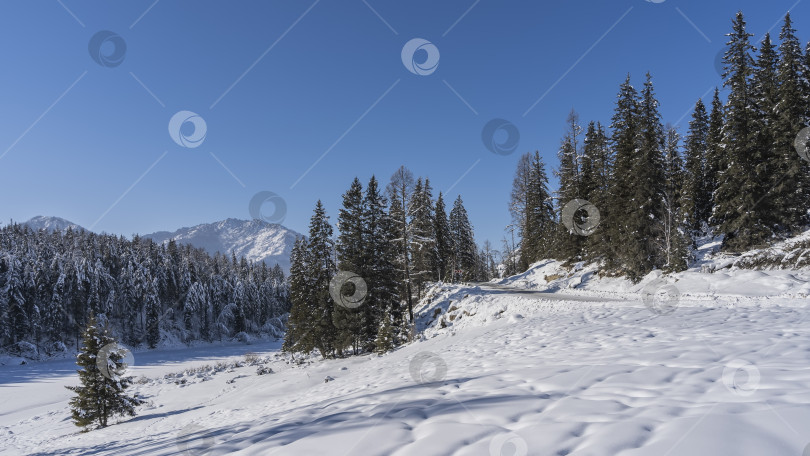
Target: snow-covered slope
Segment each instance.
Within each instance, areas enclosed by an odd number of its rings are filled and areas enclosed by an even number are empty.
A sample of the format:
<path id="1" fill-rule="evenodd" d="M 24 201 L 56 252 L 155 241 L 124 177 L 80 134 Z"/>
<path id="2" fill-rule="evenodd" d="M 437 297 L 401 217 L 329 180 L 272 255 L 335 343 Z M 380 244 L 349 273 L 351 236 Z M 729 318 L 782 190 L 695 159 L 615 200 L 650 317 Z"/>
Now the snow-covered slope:
<path id="1" fill-rule="evenodd" d="M 142 236 L 160 243 L 168 242 L 171 238 L 180 243 L 186 243 L 205 250 L 212 254 L 219 252 L 230 256 L 231 252 L 235 252 L 237 257 L 244 257 L 252 261 L 265 261 L 270 267 L 277 263 L 288 273 L 290 264 L 289 257 L 295 240 L 300 234 L 277 224 L 272 224 L 259 220 L 242 220 L 230 218 L 219 222 L 202 224 L 188 228 L 182 228 L 174 232 L 158 232 Z"/>
<path id="2" fill-rule="evenodd" d="M 735 255 L 718 252 L 719 240 L 705 239 L 698 249 L 696 262 L 686 271 L 665 275 L 658 271 L 653 271 L 636 284 L 624 278 L 602 277 L 597 265 L 580 263 L 567 267 L 561 261 L 545 260 L 536 263 L 526 272 L 494 282 L 502 285 L 525 289 L 568 294 L 609 297 L 614 296 L 624 298 L 627 293 L 639 293 L 649 295 L 667 290 L 674 293 L 704 300 L 714 300 L 719 295 L 766 296 L 772 298 L 782 296 L 791 299 L 806 298 L 810 293 L 810 261 L 810 230 L 797 236 L 780 242 L 766 249 L 758 249 Z"/>
<path id="3" fill-rule="evenodd" d="M 70 227 L 75 230 L 84 228 L 74 223 L 59 217 L 51 216 L 35 216 L 23 224 L 35 230 L 45 229 L 50 232 L 55 231 L 60 231 L 65 230 Z"/>
<path id="4" fill-rule="evenodd" d="M 27 454 L 171 455 L 176 454 L 419 456 L 446 455 L 688 456 L 697 455 L 773 456 L 800 455 L 810 439 L 803 430 L 810 419 L 810 371 L 807 367 L 810 331 L 805 322 L 810 314 L 803 299 L 771 299 L 741 294 L 721 296 L 711 300 L 684 298 L 676 312 L 663 316 L 650 311 L 637 293 L 628 292 L 620 299 L 546 296 L 486 287 L 440 286 L 417 309 L 426 328 L 418 340 L 384 356 L 372 355 L 299 364 L 278 352 L 278 343 L 243 346 L 241 352 L 258 351 L 260 363 L 274 372 L 257 376 L 257 365 L 237 365 L 239 346 L 135 353 L 136 390 L 149 398 L 135 418 L 125 418 L 108 428 L 81 434 L 70 421 L 67 402 L 72 393 L 61 387 L 79 382 L 69 360 L 0 368 L 0 387 L 16 391 L 5 399 L 0 416 L 0 453 Z M 427 324 L 436 312 L 447 324 Z M 796 278 L 807 282 L 806 272 Z"/>

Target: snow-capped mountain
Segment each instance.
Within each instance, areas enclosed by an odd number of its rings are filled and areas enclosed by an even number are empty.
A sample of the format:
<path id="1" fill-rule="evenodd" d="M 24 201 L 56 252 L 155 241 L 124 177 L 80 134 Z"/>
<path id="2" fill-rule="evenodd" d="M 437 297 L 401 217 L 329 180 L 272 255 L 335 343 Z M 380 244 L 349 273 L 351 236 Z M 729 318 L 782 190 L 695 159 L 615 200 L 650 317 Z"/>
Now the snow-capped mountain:
<path id="1" fill-rule="evenodd" d="M 142 236 L 151 239 L 158 243 L 165 243 L 172 239 L 179 243 L 186 243 L 205 250 L 212 254 L 219 252 L 230 256 L 232 250 L 238 258 L 243 256 L 247 259 L 253 261 L 265 261 L 269 266 L 273 266 L 277 263 L 284 269 L 285 273 L 289 271 L 290 263 L 290 255 L 295 239 L 302 235 L 281 225 L 268 223 L 260 220 L 242 220 L 230 218 L 219 222 L 202 224 L 192 227 L 182 228 L 173 232 L 162 231 Z"/>
<path id="2" fill-rule="evenodd" d="M 46 229 L 48 232 L 65 230 L 70 227 L 75 230 L 79 229 L 84 230 L 84 228 L 79 225 L 62 218 L 53 216 L 36 216 L 23 223 L 25 225 L 34 230 Z"/>

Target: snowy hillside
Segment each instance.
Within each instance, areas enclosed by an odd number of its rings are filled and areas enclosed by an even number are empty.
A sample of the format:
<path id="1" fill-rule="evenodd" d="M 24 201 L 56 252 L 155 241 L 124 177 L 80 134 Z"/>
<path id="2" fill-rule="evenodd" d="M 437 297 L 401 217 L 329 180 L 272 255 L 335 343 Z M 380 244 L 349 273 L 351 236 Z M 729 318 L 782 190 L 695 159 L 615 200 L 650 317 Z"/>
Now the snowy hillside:
<path id="1" fill-rule="evenodd" d="M 277 263 L 284 269 L 285 273 L 289 271 L 289 257 L 295 240 L 300 234 L 277 224 L 272 224 L 257 220 L 242 220 L 230 218 L 223 221 L 203 224 L 188 228 L 182 228 L 174 232 L 160 232 L 144 235 L 145 238 L 150 238 L 159 243 L 167 242 L 172 239 L 179 243 L 187 243 L 199 248 L 203 248 L 211 254 L 218 252 L 228 255 L 233 251 L 238 258 L 243 256 L 251 261 L 265 261 L 270 267 Z"/>
<path id="2" fill-rule="evenodd" d="M 70 227 L 75 230 L 84 228 L 74 223 L 59 217 L 51 216 L 36 216 L 23 223 L 23 224 L 34 230 L 46 229 L 48 232 L 65 230 Z"/>
<path id="3" fill-rule="evenodd" d="M 803 429 L 810 418 L 810 371 L 807 366 L 810 338 L 808 301 L 810 269 L 750 270 L 720 266 L 727 258 L 707 258 L 693 270 L 665 277 L 653 272 L 638 285 L 619 278 L 600 278 L 588 267 L 565 268 L 557 262 L 539 262 L 527 273 L 496 283 L 434 286 L 416 308 L 418 339 L 384 356 L 368 355 L 332 360 L 292 358 L 279 352 L 279 342 L 134 353 L 135 390 L 149 398 L 136 417 L 103 429 L 81 434 L 68 418 L 70 392 L 60 386 L 78 382 L 70 360 L 0 367 L 0 388 L 14 387 L 17 394 L 7 396 L 0 419 L 0 454 L 168 454 L 318 455 L 327 453 L 346 455 L 501 455 L 640 456 L 726 454 L 749 456 L 802 454 L 810 439 Z"/>
<path id="4" fill-rule="evenodd" d="M 620 295 L 624 293 L 652 293 L 659 289 L 670 287 L 670 291 L 711 301 L 719 295 L 777 296 L 783 290 L 788 298 L 806 298 L 810 292 L 810 285 L 807 281 L 807 275 L 810 270 L 810 230 L 799 235 L 778 243 L 767 249 L 758 249 L 735 255 L 717 252 L 720 242 L 716 239 L 704 239 L 698 248 L 697 260 L 687 271 L 663 276 L 660 271 L 652 271 L 637 285 L 624 278 L 601 277 L 599 269 L 594 265 L 577 264 L 565 267 L 561 261 L 546 260 L 536 263 L 528 271 L 496 282 L 506 286 L 559 293 L 568 293 L 604 296 Z"/>

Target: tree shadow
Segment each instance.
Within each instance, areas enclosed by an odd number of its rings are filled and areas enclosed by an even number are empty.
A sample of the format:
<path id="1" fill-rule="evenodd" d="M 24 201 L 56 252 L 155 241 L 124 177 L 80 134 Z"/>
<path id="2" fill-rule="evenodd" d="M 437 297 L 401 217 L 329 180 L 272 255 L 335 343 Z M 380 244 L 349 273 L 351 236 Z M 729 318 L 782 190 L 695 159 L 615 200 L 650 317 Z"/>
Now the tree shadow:
<path id="1" fill-rule="evenodd" d="M 353 431 L 360 431 L 365 437 L 356 442 L 357 453 L 362 452 L 364 438 L 373 439 L 380 437 L 368 432 L 376 426 L 396 424 L 403 429 L 412 430 L 417 423 L 451 414 L 467 414 L 475 422 L 477 412 L 487 408 L 524 404 L 527 396 L 505 394 L 465 399 L 444 395 L 413 399 L 407 399 L 417 394 L 424 394 L 424 390 L 462 383 L 476 379 L 469 377 L 423 384 L 412 384 L 351 398 L 355 404 L 346 409 L 330 411 L 338 402 L 315 404 L 305 409 L 292 411 L 283 423 L 274 415 L 255 416 L 251 421 L 243 421 L 230 426 L 206 427 L 209 423 L 191 424 L 182 429 L 156 433 L 136 440 L 114 440 L 88 447 L 77 446 L 63 448 L 61 454 L 126 454 L 137 455 L 170 454 L 228 454 L 235 451 L 250 451 L 250 447 L 257 445 L 256 450 L 264 454 L 273 454 L 294 443 L 317 435 L 318 439 L 339 434 L 351 435 Z M 201 406 L 185 410 L 139 417 L 144 420 L 174 415 L 201 408 Z M 555 400 L 547 394 L 533 398 L 539 401 Z M 312 417 L 308 414 L 314 410 L 319 411 L 319 416 Z M 497 426 L 493 426 L 492 433 L 498 432 Z M 50 453 L 31 453 L 38 456 Z"/>

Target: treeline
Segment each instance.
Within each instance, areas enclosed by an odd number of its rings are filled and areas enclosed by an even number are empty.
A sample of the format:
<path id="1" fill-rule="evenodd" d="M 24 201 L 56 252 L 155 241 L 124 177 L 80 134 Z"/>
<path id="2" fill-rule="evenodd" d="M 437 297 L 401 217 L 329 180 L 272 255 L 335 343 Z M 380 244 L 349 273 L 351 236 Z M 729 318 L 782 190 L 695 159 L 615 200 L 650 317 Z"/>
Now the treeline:
<path id="1" fill-rule="evenodd" d="M 326 358 L 373 351 L 385 352 L 411 336 L 414 303 L 423 297 L 429 282 L 441 281 L 452 282 L 491 279 L 495 273 L 494 253 L 487 242 L 480 252 L 476 246 L 472 227 L 460 195 L 456 199 L 448 216 L 442 192 L 434 199 L 429 178 L 416 178 L 406 167 L 400 167 L 392 176 L 384 193 L 373 176 L 364 189 L 357 177 L 343 196 L 343 202 L 337 218 L 337 237 L 322 204 L 319 200 L 310 222 L 308 239 L 298 238 L 291 255 L 290 294 L 292 305 L 284 347 L 286 351 L 308 353 L 316 349 Z"/>
<path id="2" fill-rule="evenodd" d="M 64 350 L 66 345 L 79 346 L 79 338 L 91 314 L 110 327 L 117 339 L 132 345 L 144 345 L 154 349 L 164 338 L 183 341 L 224 339 L 244 333 L 281 335 L 283 328 L 282 316 L 289 311 L 288 286 L 281 268 L 220 255 L 210 256 L 205 251 L 172 242 L 162 245 L 136 236 L 132 239 L 71 229 L 49 232 L 13 223 L 0 228 L 0 345 L 7 349 L 20 351 L 33 345 L 36 355 Z"/>
<path id="3" fill-rule="evenodd" d="M 568 115 L 568 127 L 559 151 L 559 188 L 553 196 L 549 191 L 545 166 L 538 153 L 522 156 L 514 179 L 509 208 L 519 235 L 519 246 L 512 248 L 507 240 L 506 273 L 511 274 L 527 269 L 529 264 L 543 258 L 599 262 L 606 273 L 626 276 L 636 282 L 653 269 L 683 271 L 693 258 L 697 239 L 710 234 L 723 235 L 722 249 L 735 253 L 760 246 L 796 233 L 808 224 L 810 204 L 810 159 L 801 155 L 808 139 L 800 134 L 810 120 L 810 42 L 803 53 L 789 14 L 785 17 L 777 45 L 767 33 L 757 49 L 751 43 L 742 12 L 735 17 L 724 57 L 723 86 L 730 91 L 724 104 L 716 88 L 710 108 L 698 99 L 684 137 L 672 125 L 663 126 L 652 79 L 648 73 L 640 93 L 631 83 L 630 75 L 620 87 L 609 129 L 598 122 L 591 122 L 583 129 L 575 112 Z"/>

